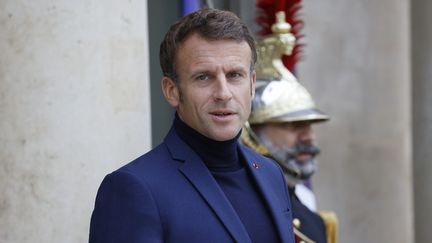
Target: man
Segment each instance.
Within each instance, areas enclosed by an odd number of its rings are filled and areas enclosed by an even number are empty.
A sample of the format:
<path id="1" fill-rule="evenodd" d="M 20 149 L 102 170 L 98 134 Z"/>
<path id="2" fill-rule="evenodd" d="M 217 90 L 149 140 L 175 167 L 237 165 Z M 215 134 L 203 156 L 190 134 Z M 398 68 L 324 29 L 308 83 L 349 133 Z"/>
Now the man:
<path id="1" fill-rule="evenodd" d="M 316 163 L 315 156 L 319 153 L 319 149 L 314 144 L 314 134 L 311 126 L 314 122 L 323 121 L 328 119 L 324 114 L 315 109 L 296 111 L 289 111 L 294 107 L 289 105 L 288 97 L 295 97 L 294 92 L 298 94 L 299 90 L 291 86 L 289 82 L 283 81 L 272 81 L 262 85 L 258 81 L 257 86 L 256 95 L 253 103 L 258 111 L 263 110 L 267 110 L 269 115 L 263 119 L 256 117 L 253 110 L 247 126 L 244 130 L 243 139 L 244 143 L 259 152 L 279 162 L 284 171 L 291 197 L 294 223 L 300 233 L 309 239 L 319 243 L 326 242 L 326 228 L 323 220 L 315 211 L 313 194 L 301 183 L 310 178 L 316 169 Z M 277 112 L 270 107 L 265 105 L 262 99 L 270 99 L 269 97 L 274 98 L 273 102 L 282 104 L 286 104 L 286 110 L 281 113 Z"/>
<path id="2" fill-rule="evenodd" d="M 254 67 L 257 58 L 254 41 L 247 27 L 231 12 L 211 9 L 204 9 L 184 17 L 172 26 L 163 40 L 160 50 L 160 60 L 163 73 L 162 87 L 165 98 L 176 110 L 176 115 L 171 129 L 162 144 L 134 161 L 106 176 L 99 189 L 90 225 L 90 242 L 235 242 L 294 242 L 290 202 L 282 171 L 276 163 L 238 144 L 242 126 L 249 116 L 256 78 Z"/>
<path id="3" fill-rule="evenodd" d="M 277 22 L 272 26 L 273 34 L 260 40 L 257 47 L 260 59 L 257 65 L 257 76 L 256 93 L 253 100 L 252 113 L 242 135 L 242 142 L 263 155 L 273 158 L 280 164 L 284 171 L 290 191 L 296 237 L 300 238 L 305 242 L 327 242 L 326 226 L 322 218 L 315 211 L 313 194 L 301 182 L 308 181 L 316 169 L 316 161 L 315 157 L 320 151 L 314 143 L 314 136 L 312 128 L 312 123 L 326 121 L 330 118 L 318 109 L 309 93 L 282 64 L 281 55 L 290 55 L 295 40 L 289 32 L 291 27 L 285 22 L 284 12 L 278 12 L 277 17 Z"/>

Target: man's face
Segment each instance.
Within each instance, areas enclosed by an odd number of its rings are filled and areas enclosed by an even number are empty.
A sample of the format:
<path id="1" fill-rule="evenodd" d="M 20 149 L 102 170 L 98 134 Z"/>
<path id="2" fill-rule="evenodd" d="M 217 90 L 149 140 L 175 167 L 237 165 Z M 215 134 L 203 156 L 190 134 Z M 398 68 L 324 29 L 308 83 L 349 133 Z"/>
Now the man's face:
<path id="1" fill-rule="evenodd" d="M 265 136 L 265 139 L 269 141 L 273 147 L 281 150 L 292 149 L 298 144 L 307 145 L 312 145 L 314 141 L 314 136 L 310 121 L 302 121 L 301 122 L 279 123 L 270 123 L 263 125 L 261 129 L 260 134 Z M 313 159 L 314 155 L 305 151 L 299 151 L 299 153 L 295 155 L 295 160 L 300 163 Z"/>
<path id="2" fill-rule="evenodd" d="M 250 73 L 251 59 L 251 49 L 246 42 L 238 42 L 227 40 L 208 41 L 193 33 L 178 49 L 176 60 L 176 69 L 178 77 L 178 85 L 165 87 L 166 77 L 163 81 L 164 92 L 168 101 L 177 111 L 180 118 L 188 125 L 206 137 L 219 141 L 225 141 L 233 138 L 237 135 L 250 114 L 252 94 L 255 87 L 255 72 Z"/>
<path id="3" fill-rule="evenodd" d="M 310 178 L 316 169 L 316 163 L 315 156 L 319 153 L 319 149 L 313 144 L 314 140 L 314 137 L 310 122 L 304 121 L 302 122 L 280 123 L 270 123 L 262 125 L 258 128 L 256 132 L 262 143 L 262 144 L 268 148 L 271 155 L 277 160 L 278 160 L 287 172 L 286 176 L 289 184 L 294 185 L 300 181 Z"/>

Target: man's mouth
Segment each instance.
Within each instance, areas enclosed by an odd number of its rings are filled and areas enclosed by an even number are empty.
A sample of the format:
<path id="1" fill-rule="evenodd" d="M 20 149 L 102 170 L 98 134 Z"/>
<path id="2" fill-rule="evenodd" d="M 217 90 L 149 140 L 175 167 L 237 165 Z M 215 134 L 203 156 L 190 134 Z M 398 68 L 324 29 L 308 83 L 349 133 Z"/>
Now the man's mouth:
<path id="1" fill-rule="evenodd" d="M 216 111 L 210 112 L 211 115 L 223 117 L 228 116 L 235 114 L 234 112 L 230 111 L 229 111 L 223 110 L 225 111 Z"/>
<path id="2" fill-rule="evenodd" d="M 227 110 L 222 110 L 218 111 L 213 111 L 209 113 L 209 114 L 213 117 L 214 121 L 221 122 L 229 122 L 233 120 L 234 116 L 237 113 Z"/>
<path id="3" fill-rule="evenodd" d="M 213 114 L 211 115 L 222 116 L 226 116 L 231 115 L 234 113 L 226 112 L 215 112 L 210 114 Z"/>
<path id="4" fill-rule="evenodd" d="M 296 160 L 303 163 L 304 162 L 312 158 L 312 155 L 310 153 L 302 152 L 297 154 L 296 155 Z"/>

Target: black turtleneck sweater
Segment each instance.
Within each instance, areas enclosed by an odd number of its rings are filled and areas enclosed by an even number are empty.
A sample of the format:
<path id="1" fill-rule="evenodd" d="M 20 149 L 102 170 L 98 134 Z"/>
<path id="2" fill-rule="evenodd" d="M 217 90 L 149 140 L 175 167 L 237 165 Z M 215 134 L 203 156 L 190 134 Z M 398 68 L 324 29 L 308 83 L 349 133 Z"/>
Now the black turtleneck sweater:
<path id="1" fill-rule="evenodd" d="M 223 141 L 216 141 L 202 135 L 183 122 L 176 113 L 174 121 L 174 128 L 181 139 L 186 143 L 196 152 L 206 165 L 223 191 L 238 215 L 253 242 L 261 243 L 276 242 L 280 241 L 278 237 L 274 223 L 270 214 L 269 209 L 257 187 L 255 182 L 244 163 L 244 159 L 239 152 L 239 147 L 238 140 L 240 133 L 231 140 Z"/>

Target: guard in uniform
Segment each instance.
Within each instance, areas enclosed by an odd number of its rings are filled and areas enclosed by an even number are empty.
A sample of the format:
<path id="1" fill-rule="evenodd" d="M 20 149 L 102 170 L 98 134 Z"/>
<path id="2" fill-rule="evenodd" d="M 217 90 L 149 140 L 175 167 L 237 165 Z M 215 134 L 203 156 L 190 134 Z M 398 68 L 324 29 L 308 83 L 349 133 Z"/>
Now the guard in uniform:
<path id="1" fill-rule="evenodd" d="M 317 108 L 309 92 L 298 82 L 296 78 L 283 64 L 281 55 L 290 55 L 296 38 L 290 33 L 290 26 L 285 20 L 285 13 L 281 11 L 276 14 L 276 22 L 272 27 L 273 34 L 264 37 L 257 42 L 257 48 L 259 57 L 256 69 L 257 77 L 255 95 L 252 106 L 252 112 L 248 121 L 245 125 L 241 138 L 242 142 L 256 151 L 277 161 L 284 170 L 290 193 L 293 212 L 294 231 L 298 242 L 336 243 L 337 218 L 333 212 L 316 211 L 315 202 L 313 194 L 303 183 L 309 180 L 316 169 L 316 156 L 320 151 L 314 143 L 314 136 L 311 125 L 315 123 L 327 121 L 329 117 Z"/>

